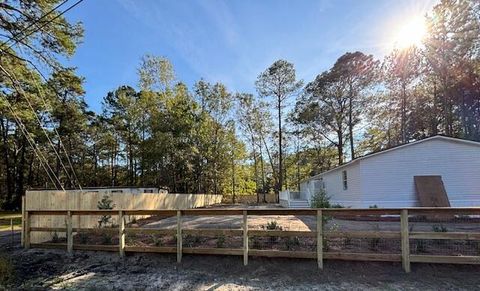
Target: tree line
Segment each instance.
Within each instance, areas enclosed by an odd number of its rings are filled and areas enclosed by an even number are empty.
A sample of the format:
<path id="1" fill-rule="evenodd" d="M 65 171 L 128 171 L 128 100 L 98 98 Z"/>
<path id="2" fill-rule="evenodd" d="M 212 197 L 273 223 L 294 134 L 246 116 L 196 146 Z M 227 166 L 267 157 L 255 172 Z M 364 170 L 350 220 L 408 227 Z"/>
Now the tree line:
<path id="1" fill-rule="evenodd" d="M 83 33 L 81 23 L 70 23 L 57 12 L 47 14 L 60 1 L 38 1 L 17 0 L 0 3 L 0 32 L 8 39 L 0 44 L 1 63 L 0 74 L 0 152 L 0 208 L 16 209 L 26 188 L 71 188 L 105 186 L 152 186 L 168 188 L 170 192 L 197 193 L 217 193 L 227 195 L 256 194 L 260 203 L 266 193 L 298 188 L 301 180 L 365 154 L 438 134 L 480 141 L 480 4 L 474 1 L 460 0 L 442 0 L 426 17 L 428 32 L 421 46 L 394 49 L 381 60 L 360 51 L 345 53 L 328 69 L 307 82 L 298 79 L 294 65 L 286 60 L 277 60 L 257 76 L 255 83 L 256 93 L 234 92 L 220 82 L 211 82 L 200 79 L 191 88 L 179 79 L 170 61 L 163 56 L 145 55 L 140 61 L 137 71 L 138 84 L 119 84 L 118 88 L 103 95 L 101 112 L 93 112 L 85 102 L 84 79 L 76 73 L 76 69 L 64 66 L 60 60 L 73 55 Z"/>

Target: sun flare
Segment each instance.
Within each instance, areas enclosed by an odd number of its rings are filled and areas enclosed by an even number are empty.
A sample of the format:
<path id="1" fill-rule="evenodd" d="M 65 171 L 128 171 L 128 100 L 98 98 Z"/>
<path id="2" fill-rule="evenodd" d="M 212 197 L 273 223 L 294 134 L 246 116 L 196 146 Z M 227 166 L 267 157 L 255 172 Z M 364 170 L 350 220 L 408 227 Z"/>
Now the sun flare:
<path id="1" fill-rule="evenodd" d="M 423 39 L 426 33 L 426 26 L 425 21 L 423 17 L 419 17 L 412 19 L 404 24 L 400 29 L 396 35 L 394 43 L 397 48 L 406 48 L 412 46 L 417 46 L 421 45 Z"/>

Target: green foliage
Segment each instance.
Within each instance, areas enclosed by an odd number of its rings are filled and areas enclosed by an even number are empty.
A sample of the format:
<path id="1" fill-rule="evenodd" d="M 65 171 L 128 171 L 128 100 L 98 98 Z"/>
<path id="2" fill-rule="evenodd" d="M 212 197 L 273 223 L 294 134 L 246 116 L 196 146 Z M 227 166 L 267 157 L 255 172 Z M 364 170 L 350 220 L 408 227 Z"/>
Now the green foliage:
<path id="1" fill-rule="evenodd" d="M 312 196 L 311 201 L 311 207 L 314 208 L 331 208 L 332 205 L 330 203 L 330 198 L 327 194 L 325 190 L 321 189 L 321 190 L 317 192 Z"/>
<path id="2" fill-rule="evenodd" d="M 369 208 L 372 209 L 377 209 L 378 207 L 376 204 L 374 205 L 370 205 Z"/>
<path id="3" fill-rule="evenodd" d="M 97 202 L 97 208 L 101 210 L 106 210 L 113 209 L 115 206 L 112 199 L 109 198 L 108 195 L 104 195 L 101 200 Z M 111 224 L 111 215 L 103 215 L 98 222 L 99 228 L 105 227 Z"/>
<path id="4" fill-rule="evenodd" d="M 283 230 L 282 226 L 280 226 L 276 220 L 271 221 L 267 222 L 267 223 L 264 227 L 265 229 L 270 230 Z"/>

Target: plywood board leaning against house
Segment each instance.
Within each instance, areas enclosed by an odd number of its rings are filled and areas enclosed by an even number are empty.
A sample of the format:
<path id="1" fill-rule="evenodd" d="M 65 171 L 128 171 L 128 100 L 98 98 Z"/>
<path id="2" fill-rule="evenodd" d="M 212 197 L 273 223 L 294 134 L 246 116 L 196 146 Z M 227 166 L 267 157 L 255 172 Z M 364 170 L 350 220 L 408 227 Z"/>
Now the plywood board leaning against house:
<path id="1" fill-rule="evenodd" d="M 450 204 L 441 176 L 414 176 L 415 187 L 418 197 L 421 207 L 450 207 Z"/>

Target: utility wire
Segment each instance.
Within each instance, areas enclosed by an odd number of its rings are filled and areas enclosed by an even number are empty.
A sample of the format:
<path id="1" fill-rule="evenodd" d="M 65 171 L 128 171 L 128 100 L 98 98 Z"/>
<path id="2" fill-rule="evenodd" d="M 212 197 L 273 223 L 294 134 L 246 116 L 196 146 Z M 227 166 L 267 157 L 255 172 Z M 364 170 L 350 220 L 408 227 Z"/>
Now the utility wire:
<path id="1" fill-rule="evenodd" d="M 15 42 L 10 45 L 9 45 L 7 49 L 9 49 L 13 46 L 27 37 L 40 30 L 47 25 L 51 23 L 58 18 L 82 2 L 83 2 L 83 0 L 79 0 L 73 4 L 51 19 L 47 22 L 43 23 L 43 24 L 38 26 L 37 29 L 31 31 L 23 36 L 19 39 L 16 39 Z M 38 21 L 36 21 L 32 24 L 34 24 L 38 23 Z"/>
<path id="2" fill-rule="evenodd" d="M 44 134 L 52 148 L 62 167 L 66 174 L 66 175 L 70 182 L 72 182 L 72 179 L 67 170 L 62 160 L 48 134 L 46 130 L 42 125 L 42 123 L 38 115 L 24 90 L 23 89 L 19 84 L 19 82 L 14 73 L 11 74 L 6 71 L 4 67 L 0 65 L 0 67 L 5 74 L 13 81 L 15 86 L 16 86 L 18 92 L 22 95 L 23 95 L 29 106 L 36 118 Z M 38 86 L 37 89 L 38 91 Z"/>
<path id="3" fill-rule="evenodd" d="M 75 7 L 83 1 L 83 0 L 78 1 L 42 25 L 38 26 L 36 30 L 33 30 L 25 35 L 18 39 L 14 39 L 22 33 L 27 31 L 31 27 L 35 25 L 40 21 L 64 4 L 69 0 L 66 0 L 61 3 L 45 14 L 37 20 L 33 22 L 14 37 L 6 41 L 2 46 L 7 43 L 11 40 L 16 40 L 6 50 L 0 49 L 5 52 L 13 46 L 27 37 L 40 30 L 44 27 L 51 23 L 56 19 Z M 53 149 L 69 180 L 73 182 L 60 156 L 56 150 L 51 140 L 43 127 L 41 122 L 32 105 L 26 95 L 25 93 L 24 96 L 35 115 L 38 122 Z M 82 187 L 71 162 L 65 147 L 58 132 L 54 126 L 54 130 L 57 135 L 59 139 L 59 142 L 67 158 L 67 160 L 74 176 L 75 180 L 81 191 L 83 191 Z M 37 82 L 34 81 L 40 96 L 42 100 L 46 110 L 48 110 L 48 107 L 44 97 L 41 94 L 40 88 Z M 40 71 L 39 73 L 46 82 L 47 80 Z M 8 73 L 2 66 L 2 70 L 8 75 Z M 14 78 L 17 83 L 19 83 L 15 76 Z M 33 81 L 33 73 L 30 71 Z M 39 70 L 36 68 L 37 72 Z M 56 90 L 54 90 L 57 94 Z"/>
<path id="4" fill-rule="evenodd" d="M 59 143 L 67 159 L 70 168 L 74 177 L 76 183 L 81 191 L 83 191 L 81 184 L 76 174 L 76 172 L 71 162 L 70 158 L 62 140 L 60 135 L 57 130 L 55 126 L 53 128 L 59 140 Z M 41 88 L 38 83 L 34 78 L 33 72 L 30 71 L 30 75 L 38 91 L 44 106 L 45 109 L 48 113 L 49 109 L 46 101 L 45 94 L 42 94 L 42 92 Z M 62 166 L 67 174 L 67 176 L 72 182 L 72 179 L 68 173 L 65 166 L 61 160 L 61 159 L 57 152 L 56 152 Z M 51 140 L 50 143 L 52 143 Z"/>
<path id="5" fill-rule="evenodd" d="M 17 115 L 10 102 L 6 97 L 5 99 L 6 103 L 18 125 L 29 144 L 32 148 L 39 159 L 40 164 L 41 164 L 48 176 L 51 181 L 58 191 L 57 183 L 64 189 L 60 181 L 53 171 L 48 163 L 47 159 L 45 157 L 37 147 L 33 139 L 23 123 L 18 115 Z M 52 174 L 55 178 L 55 180 L 52 178 Z"/>
<path id="6" fill-rule="evenodd" d="M 59 8 L 69 0 L 65 0 L 59 4 L 49 11 L 43 15 L 38 19 L 29 24 L 28 26 L 24 28 L 19 32 L 15 35 L 13 35 L 0 46 L 1 49 L 4 45 L 5 45 L 12 40 L 13 40 L 17 42 L 20 40 L 16 40 L 16 37 L 19 36 L 24 33 L 31 27 L 35 25 L 40 21 L 53 12 Z"/>

